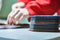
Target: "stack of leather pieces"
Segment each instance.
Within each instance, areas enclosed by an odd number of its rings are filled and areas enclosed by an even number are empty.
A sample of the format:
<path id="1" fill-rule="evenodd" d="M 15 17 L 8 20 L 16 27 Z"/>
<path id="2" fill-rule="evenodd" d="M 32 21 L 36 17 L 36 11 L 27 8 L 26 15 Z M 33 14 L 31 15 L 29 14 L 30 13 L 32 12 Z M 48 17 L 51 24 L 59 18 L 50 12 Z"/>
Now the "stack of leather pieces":
<path id="1" fill-rule="evenodd" d="M 59 32 L 59 25 L 58 21 L 59 17 L 57 16 L 32 16 L 31 19 L 30 27 L 30 31 L 34 31 L 41 32 Z"/>

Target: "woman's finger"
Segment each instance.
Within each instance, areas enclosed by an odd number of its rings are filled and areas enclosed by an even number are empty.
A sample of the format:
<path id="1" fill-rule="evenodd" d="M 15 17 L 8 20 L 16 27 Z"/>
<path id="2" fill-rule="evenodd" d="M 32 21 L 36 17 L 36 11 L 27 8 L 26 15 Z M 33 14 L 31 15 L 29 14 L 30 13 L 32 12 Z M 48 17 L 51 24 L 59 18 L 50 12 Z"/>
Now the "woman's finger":
<path id="1" fill-rule="evenodd" d="M 19 24 L 21 24 L 22 20 L 26 17 L 23 15 L 19 18 L 18 23 Z"/>
<path id="2" fill-rule="evenodd" d="M 7 24 L 11 24 L 12 22 L 12 20 L 10 16 L 12 15 L 13 12 L 14 14 L 14 10 L 12 10 L 9 14 L 7 18 Z"/>
<path id="3" fill-rule="evenodd" d="M 18 12 L 17 16 L 16 14 L 14 18 L 17 20 L 23 15 L 21 12 Z"/>
<path id="4" fill-rule="evenodd" d="M 12 18 L 16 17 L 15 16 L 19 11 L 20 10 L 15 10 L 14 13 L 13 13 L 9 16 Z"/>
<path id="5" fill-rule="evenodd" d="M 11 25 L 13 21 L 11 20 L 13 19 L 9 18 L 7 20 L 7 24 Z"/>

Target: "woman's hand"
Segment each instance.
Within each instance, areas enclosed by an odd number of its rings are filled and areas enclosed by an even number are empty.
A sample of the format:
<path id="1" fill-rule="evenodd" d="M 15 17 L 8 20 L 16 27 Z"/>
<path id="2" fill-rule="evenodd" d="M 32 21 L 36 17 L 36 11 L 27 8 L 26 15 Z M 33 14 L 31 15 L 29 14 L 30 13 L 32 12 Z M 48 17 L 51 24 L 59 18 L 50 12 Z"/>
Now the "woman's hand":
<path id="1" fill-rule="evenodd" d="M 19 25 L 20 24 L 24 18 L 28 18 L 29 16 L 29 14 L 26 8 L 24 8 L 25 4 L 21 2 L 19 3 L 17 3 L 12 6 L 12 10 L 9 14 L 7 18 L 7 23 L 10 24 L 15 24 L 16 22 L 17 20 Z"/>
<path id="2" fill-rule="evenodd" d="M 17 20 L 19 25 L 20 24 L 24 18 L 28 18 L 29 17 L 29 13 L 26 8 L 19 8 L 21 9 L 12 10 L 8 16 L 7 21 L 8 24 L 16 24 L 16 22 Z"/>

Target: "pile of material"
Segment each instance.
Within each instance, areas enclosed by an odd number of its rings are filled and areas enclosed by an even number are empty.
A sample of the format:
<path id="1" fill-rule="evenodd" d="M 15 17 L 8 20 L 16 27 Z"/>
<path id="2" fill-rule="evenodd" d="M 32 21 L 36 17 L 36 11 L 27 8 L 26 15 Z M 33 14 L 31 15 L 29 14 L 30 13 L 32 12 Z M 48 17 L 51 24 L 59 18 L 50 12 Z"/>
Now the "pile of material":
<path id="1" fill-rule="evenodd" d="M 59 17 L 57 16 L 32 16 L 31 19 L 30 29 L 31 31 L 35 31 L 46 32 L 58 32 L 59 30 L 59 20 L 58 22 Z"/>

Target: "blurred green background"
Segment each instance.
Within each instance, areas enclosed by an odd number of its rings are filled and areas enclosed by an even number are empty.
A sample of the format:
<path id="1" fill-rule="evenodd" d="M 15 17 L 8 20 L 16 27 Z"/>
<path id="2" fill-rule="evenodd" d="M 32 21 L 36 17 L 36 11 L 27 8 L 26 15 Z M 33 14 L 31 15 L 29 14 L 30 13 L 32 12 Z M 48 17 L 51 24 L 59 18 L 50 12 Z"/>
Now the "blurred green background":
<path id="1" fill-rule="evenodd" d="M 7 18 L 8 14 L 10 13 L 12 4 L 16 3 L 18 1 L 16 0 L 2 0 L 2 5 L 3 3 L 2 8 L 2 10 L 0 12 L 0 18 Z M 24 19 L 22 23 L 28 23 L 27 19 Z"/>

